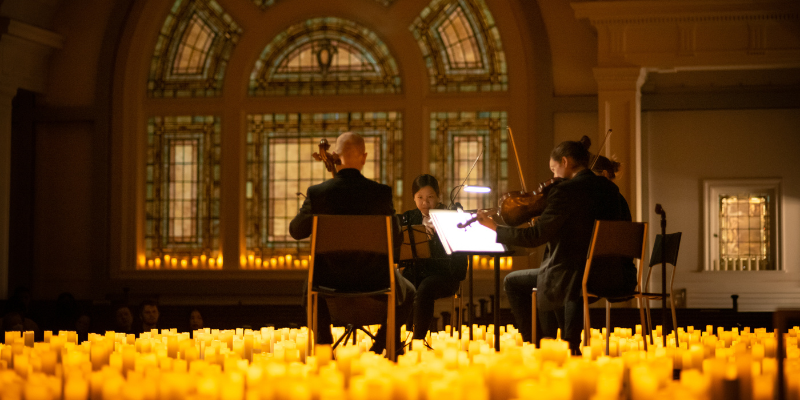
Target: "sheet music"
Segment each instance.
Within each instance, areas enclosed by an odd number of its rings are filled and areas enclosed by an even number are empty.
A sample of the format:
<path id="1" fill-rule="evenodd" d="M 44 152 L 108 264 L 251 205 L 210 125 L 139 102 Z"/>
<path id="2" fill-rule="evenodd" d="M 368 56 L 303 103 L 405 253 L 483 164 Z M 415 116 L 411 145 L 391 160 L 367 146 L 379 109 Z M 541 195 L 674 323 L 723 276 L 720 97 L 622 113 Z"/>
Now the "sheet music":
<path id="1" fill-rule="evenodd" d="M 465 228 L 458 228 L 457 224 L 465 222 L 473 216 L 469 213 L 447 210 L 430 210 L 431 218 L 436 228 L 436 232 L 440 239 L 447 254 L 452 254 L 453 252 L 474 253 L 503 253 L 507 251 L 504 245 L 496 242 L 496 232 L 476 222 Z"/>

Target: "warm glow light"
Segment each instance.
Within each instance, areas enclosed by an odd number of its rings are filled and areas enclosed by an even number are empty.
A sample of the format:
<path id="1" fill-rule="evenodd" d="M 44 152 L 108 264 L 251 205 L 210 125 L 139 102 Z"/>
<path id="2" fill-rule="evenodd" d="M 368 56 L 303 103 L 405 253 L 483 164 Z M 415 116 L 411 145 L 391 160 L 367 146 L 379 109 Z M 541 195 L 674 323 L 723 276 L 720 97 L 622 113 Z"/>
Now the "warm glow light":
<path id="1" fill-rule="evenodd" d="M 218 269 L 222 269 L 223 263 L 223 258 L 221 255 L 217 257 L 216 262 Z"/>

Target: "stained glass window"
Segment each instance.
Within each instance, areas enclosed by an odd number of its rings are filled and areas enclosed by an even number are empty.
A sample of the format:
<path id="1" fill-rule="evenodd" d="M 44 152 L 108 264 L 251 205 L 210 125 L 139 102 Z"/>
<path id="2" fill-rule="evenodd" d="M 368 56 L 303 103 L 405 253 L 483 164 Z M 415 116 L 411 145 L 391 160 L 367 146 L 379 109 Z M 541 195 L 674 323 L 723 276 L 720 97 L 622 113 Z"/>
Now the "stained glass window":
<path id="1" fill-rule="evenodd" d="M 430 173 L 439 179 L 444 201 L 450 202 L 455 193 L 454 187 L 464 184 L 469 185 L 490 186 L 493 191 L 491 195 L 471 193 L 460 191 L 455 199 L 466 209 L 474 209 L 496 207 L 499 193 L 506 193 L 508 176 L 507 163 L 508 158 L 507 135 L 507 116 L 505 112 L 436 112 L 431 114 L 430 139 L 431 149 Z M 473 163 L 475 166 L 470 173 Z"/>
<path id="2" fill-rule="evenodd" d="M 442 40 L 448 55 L 448 63 L 451 69 L 459 69 L 482 68 L 482 62 L 480 53 L 474 33 L 461 7 L 456 7 L 447 17 L 438 28 L 438 33 Z"/>
<path id="3" fill-rule="evenodd" d="M 463 92 L 506 91 L 508 87 L 505 57 L 498 29 L 490 12 L 483 0 L 433 0 L 420 14 L 410 28 L 423 54 L 428 70 L 431 90 L 435 92 Z"/>
<path id="4" fill-rule="evenodd" d="M 140 263 L 140 268 L 181 268 L 183 262 L 185 268 L 214 268 L 219 256 L 220 123 L 219 118 L 212 116 L 168 116 L 151 118 L 148 123 L 147 138 L 145 204 L 146 217 L 145 224 L 145 246 L 147 263 Z"/>
<path id="5" fill-rule="evenodd" d="M 367 163 L 362 171 L 366 177 L 391 186 L 395 197 L 395 210 L 402 210 L 402 115 L 398 112 L 353 112 L 349 113 L 323 113 L 261 114 L 248 116 L 245 202 L 247 219 L 246 235 L 248 253 L 258 260 L 289 254 L 296 260 L 309 253 L 309 240 L 295 241 L 288 233 L 289 224 L 302 204 L 307 188 L 332 177 L 323 164 L 314 160 L 311 155 L 317 151 L 320 139 L 326 138 L 333 147 L 339 134 L 348 131 L 359 133 L 365 139 L 368 156 Z"/>
<path id="6" fill-rule="evenodd" d="M 348 94 L 400 93 L 401 81 L 396 63 L 385 45 L 375 33 L 354 22 L 332 17 L 311 19 L 292 26 L 275 37 L 264 49 L 251 74 L 249 93 L 254 96 L 281 95 L 323 95 Z"/>
<path id="7" fill-rule="evenodd" d="M 272 6 L 278 0 L 252 0 L 254 4 L 256 4 L 260 9 L 264 10 Z"/>
<path id="8" fill-rule="evenodd" d="M 151 63 L 147 94 L 151 97 L 212 97 L 221 95 L 222 81 L 229 58 L 243 31 L 232 19 L 214 0 L 177 0 L 173 5 L 168 16 L 165 20 L 158 38 Z"/>
<path id="9" fill-rule="evenodd" d="M 719 225 L 719 256 L 720 264 L 724 266 L 723 270 L 774 270 L 775 266 L 770 257 L 771 244 L 769 203 L 770 196 L 754 194 L 741 196 L 731 195 L 719 195 L 720 208 Z"/>
<path id="10" fill-rule="evenodd" d="M 176 75 L 183 74 L 198 74 L 202 73 L 208 54 L 210 47 L 215 35 L 210 27 L 197 15 L 193 15 L 179 47 L 173 65 L 172 73 Z"/>

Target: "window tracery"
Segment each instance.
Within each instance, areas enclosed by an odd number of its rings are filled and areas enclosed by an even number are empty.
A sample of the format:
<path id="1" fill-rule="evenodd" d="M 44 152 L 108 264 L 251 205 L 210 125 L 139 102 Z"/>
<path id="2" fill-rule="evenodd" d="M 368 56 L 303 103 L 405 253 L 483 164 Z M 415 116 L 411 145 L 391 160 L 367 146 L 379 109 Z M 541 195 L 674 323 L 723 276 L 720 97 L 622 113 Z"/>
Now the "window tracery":
<path id="1" fill-rule="evenodd" d="M 181 259 L 186 261 L 185 269 L 192 266 L 196 268 L 208 267 L 207 259 L 219 257 L 219 233 L 220 143 L 220 118 L 213 116 L 160 116 L 151 118 L 148 123 L 147 134 L 145 197 L 145 256 L 148 263 L 139 268 L 162 268 L 180 267 Z M 176 265 L 170 265 L 173 259 Z"/>
<path id="2" fill-rule="evenodd" d="M 402 115 L 398 112 L 347 112 L 341 113 L 305 113 L 248 115 L 245 200 L 247 221 L 246 234 L 248 251 L 257 259 L 265 259 L 275 256 L 293 255 L 295 260 L 308 255 L 310 242 L 306 240 L 296 242 L 288 233 L 289 223 L 296 214 L 302 203 L 307 188 L 331 178 L 323 164 L 313 160 L 310 154 L 317 152 L 320 139 L 325 138 L 333 145 L 337 136 L 346 131 L 352 131 L 364 136 L 369 156 L 362 172 L 368 178 L 392 186 L 396 211 L 402 209 Z"/>
<path id="3" fill-rule="evenodd" d="M 507 91 L 508 85 L 505 57 L 499 33 L 489 10 L 483 0 L 433 0 L 420 14 L 410 28 L 424 56 L 428 70 L 431 90 L 435 92 L 466 92 Z"/>
<path id="4" fill-rule="evenodd" d="M 456 186 L 461 184 L 491 187 L 493 191 L 490 195 L 460 192 L 455 200 L 461 203 L 464 209 L 478 209 L 494 207 L 497 203 L 499 193 L 507 192 L 508 180 L 508 172 L 507 116 L 506 112 L 435 112 L 431 114 L 430 132 L 431 154 L 430 170 L 432 175 L 439 177 L 442 190 L 443 201 L 451 201 L 450 196 Z M 474 163 L 476 168 L 469 172 Z M 477 158 L 482 149 L 483 155 Z"/>
<path id="5" fill-rule="evenodd" d="M 243 31 L 232 19 L 214 0 L 177 0 L 173 5 L 163 25 L 156 44 L 151 65 L 148 83 L 148 96 L 153 97 L 212 97 L 221 95 L 222 81 L 229 58 Z"/>
<path id="6" fill-rule="evenodd" d="M 353 22 L 333 17 L 311 19 L 299 24 L 294 25 L 278 35 L 264 49 L 251 74 L 249 94 L 253 96 L 284 95 L 315 95 L 397 93 L 401 92 L 401 80 L 396 63 L 385 45 L 375 33 Z"/>

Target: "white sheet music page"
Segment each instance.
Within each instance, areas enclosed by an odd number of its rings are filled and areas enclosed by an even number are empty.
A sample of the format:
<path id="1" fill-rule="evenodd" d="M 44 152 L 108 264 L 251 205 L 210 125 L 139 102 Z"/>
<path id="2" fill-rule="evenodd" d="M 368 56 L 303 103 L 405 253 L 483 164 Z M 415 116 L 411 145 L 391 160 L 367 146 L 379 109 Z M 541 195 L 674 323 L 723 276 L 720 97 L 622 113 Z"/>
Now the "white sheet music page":
<path id="1" fill-rule="evenodd" d="M 438 235 L 448 255 L 454 252 L 475 253 L 501 253 L 506 252 L 506 248 L 501 244 L 496 242 L 496 232 L 482 225 L 476 221 L 466 228 L 458 228 L 457 225 L 465 222 L 474 216 L 468 213 L 448 210 L 440 210 L 432 209 L 430 214 Z"/>

